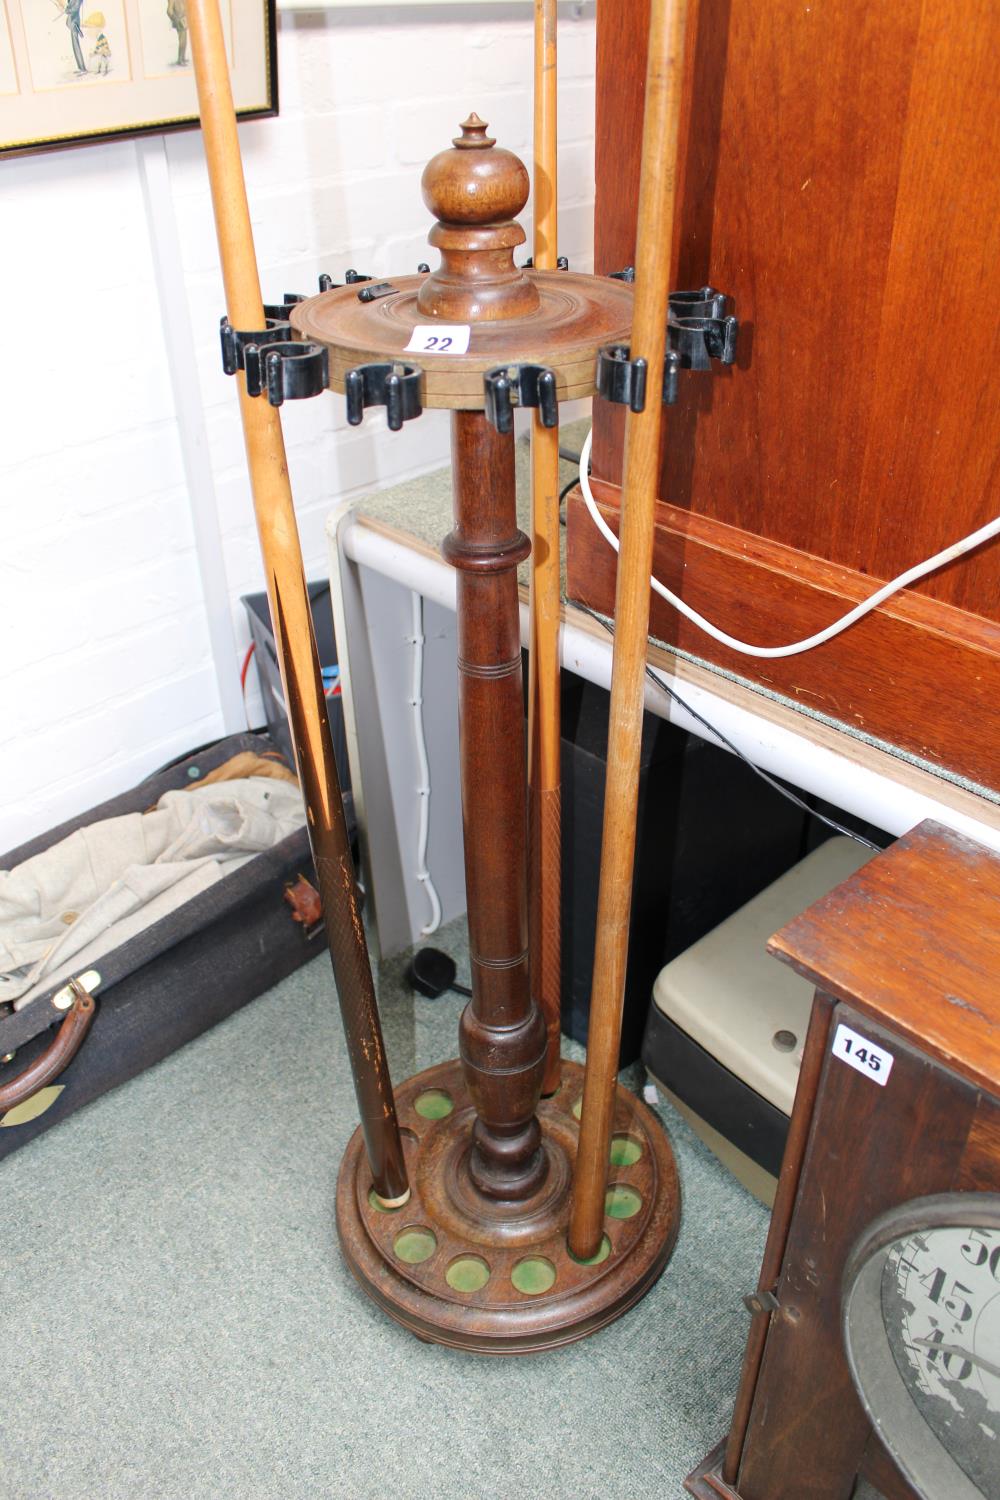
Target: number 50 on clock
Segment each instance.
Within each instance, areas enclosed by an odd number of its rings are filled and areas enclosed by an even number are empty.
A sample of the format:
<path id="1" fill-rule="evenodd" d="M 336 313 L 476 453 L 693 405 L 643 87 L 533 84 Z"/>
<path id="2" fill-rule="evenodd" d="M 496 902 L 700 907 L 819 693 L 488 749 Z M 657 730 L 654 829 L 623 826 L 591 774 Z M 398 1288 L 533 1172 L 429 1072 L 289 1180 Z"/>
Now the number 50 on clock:
<path id="1" fill-rule="evenodd" d="M 874 1044 L 867 1038 L 842 1023 L 837 1026 L 832 1048 L 832 1054 L 881 1086 L 886 1084 L 893 1065 L 893 1055 Z"/>

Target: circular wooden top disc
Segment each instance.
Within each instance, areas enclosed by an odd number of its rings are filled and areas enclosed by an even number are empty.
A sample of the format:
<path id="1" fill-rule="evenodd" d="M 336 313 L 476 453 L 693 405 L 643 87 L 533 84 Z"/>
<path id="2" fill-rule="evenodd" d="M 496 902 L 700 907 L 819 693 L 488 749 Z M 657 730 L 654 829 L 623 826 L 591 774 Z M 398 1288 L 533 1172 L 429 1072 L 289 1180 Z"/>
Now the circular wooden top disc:
<path id="1" fill-rule="evenodd" d="M 597 349 L 609 343 L 628 343 L 631 328 L 633 289 L 629 283 L 580 273 L 528 271 L 540 295 L 541 308 L 530 316 L 472 323 L 468 353 L 405 352 L 415 327 L 432 327 L 434 320 L 419 311 L 416 297 L 425 275 L 394 279 L 395 291 L 369 303 L 359 302 L 357 284 L 331 290 L 294 305 L 289 316 L 293 327 L 303 338 L 328 347 L 331 389 L 342 394 L 346 372 L 360 364 L 399 361 L 415 364 L 423 371 L 421 399 L 423 407 L 481 411 L 484 405 L 483 372 L 496 366 L 529 363 L 543 364 L 555 372 L 559 401 L 593 395 Z"/>

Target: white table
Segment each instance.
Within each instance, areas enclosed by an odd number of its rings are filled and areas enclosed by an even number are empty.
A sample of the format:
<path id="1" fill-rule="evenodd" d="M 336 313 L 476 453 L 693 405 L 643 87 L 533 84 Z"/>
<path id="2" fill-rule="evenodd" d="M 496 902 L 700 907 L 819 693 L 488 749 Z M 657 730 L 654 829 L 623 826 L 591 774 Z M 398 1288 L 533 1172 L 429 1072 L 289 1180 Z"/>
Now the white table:
<path id="1" fill-rule="evenodd" d="M 337 508 L 327 520 L 331 582 L 352 777 L 364 860 L 380 950 L 387 956 L 419 940 L 431 908 L 417 875 L 419 762 L 411 709 L 411 595 L 415 591 L 424 602 L 426 644 L 423 698 L 431 792 L 428 859 L 445 921 L 465 910 L 458 761 L 454 574 L 436 550 L 451 524 L 450 473 L 446 470 Z M 649 663 L 664 672 L 690 704 L 764 769 L 896 836 L 930 817 L 994 848 L 1000 848 L 1000 803 L 787 701 L 650 642 Z M 600 625 L 570 605 L 564 609 L 562 666 L 605 688 L 610 684 L 612 642 Z M 650 684 L 645 695 L 648 709 L 705 738 L 706 730 Z M 527 642 L 527 587 L 522 575 L 522 642 Z"/>

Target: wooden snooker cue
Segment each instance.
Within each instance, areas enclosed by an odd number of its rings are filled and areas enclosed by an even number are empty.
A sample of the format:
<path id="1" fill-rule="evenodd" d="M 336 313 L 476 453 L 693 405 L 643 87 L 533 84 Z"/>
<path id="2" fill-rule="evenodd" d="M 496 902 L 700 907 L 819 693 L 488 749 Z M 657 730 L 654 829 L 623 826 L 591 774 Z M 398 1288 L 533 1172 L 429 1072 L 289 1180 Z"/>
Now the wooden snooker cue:
<path id="1" fill-rule="evenodd" d="M 529 607 L 528 722 L 530 971 L 532 992 L 545 1020 L 547 1041 L 542 1093 L 549 1096 L 560 1086 L 561 1002 L 561 857 L 560 686 L 559 636 L 561 597 L 559 492 L 559 427 L 545 428 L 535 409 L 531 429 L 531 553 Z M 537 270 L 554 271 L 557 267 L 557 77 L 556 0 L 535 0 L 534 63 L 533 264 Z"/>
<path id="2" fill-rule="evenodd" d="M 360 910 L 302 560 L 279 413 L 264 397 L 249 398 L 242 370 L 236 375 L 248 465 L 276 647 L 329 945 L 368 1159 L 376 1194 L 387 1207 L 407 1202 L 409 1190 Z M 229 322 L 236 330 L 262 330 L 265 324 L 218 0 L 188 0 L 188 21 Z"/>
<path id="3" fill-rule="evenodd" d="M 597 1253 L 602 1239 L 611 1130 L 620 1046 L 632 890 L 654 529 L 662 413 L 661 395 L 673 237 L 686 0 L 653 0 L 651 9 L 637 235 L 636 280 L 630 357 L 646 359 L 649 371 L 647 403 L 640 413 L 627 413 L 607 764 L 594 967 L 582 1114 L 569 1231 L 569 1250 L 582 1260 Z"/>

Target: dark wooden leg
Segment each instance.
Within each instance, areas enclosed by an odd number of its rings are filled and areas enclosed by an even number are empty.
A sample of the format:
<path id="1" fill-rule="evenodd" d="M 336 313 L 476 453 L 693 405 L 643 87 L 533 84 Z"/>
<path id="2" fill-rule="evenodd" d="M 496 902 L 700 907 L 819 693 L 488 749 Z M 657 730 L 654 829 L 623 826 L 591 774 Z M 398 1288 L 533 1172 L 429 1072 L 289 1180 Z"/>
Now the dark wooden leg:
<path id="1" fill-rule="evenodd" d="M 545 1024 L 529 990 L 526 862 L 527 798 L 520 638 L 516 570 L 531 548 L 516 522 L 513 434 L 499 436 L 480 412 L 454 412 L 452 434 L 455 529 L 444 542 L 444 556 L 458 571 L 458 629 L 463 817 L 473 996 L 462 1017 L 459 1047 L 470 1095 L 477 1112 L 468 1171 L 479 1190 L 494 1199 L 520 1200 L 539 1190 L 548 1168 L 535 1112 L 541 1092 L 546 1043 Z"/>
<path id="2" fill-rule="evenodd" d="M 684 1480 L 684 1489 L 698 1500 L 741 1500 L 738 1491 L 723 1478 L 722 1467 L 726 1440 L 722 1440 Z"/>

